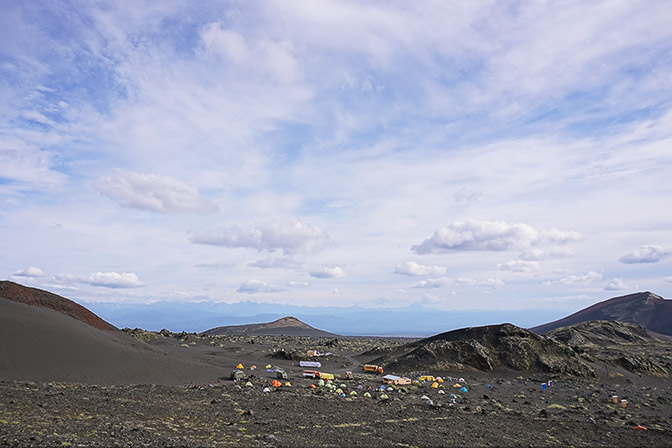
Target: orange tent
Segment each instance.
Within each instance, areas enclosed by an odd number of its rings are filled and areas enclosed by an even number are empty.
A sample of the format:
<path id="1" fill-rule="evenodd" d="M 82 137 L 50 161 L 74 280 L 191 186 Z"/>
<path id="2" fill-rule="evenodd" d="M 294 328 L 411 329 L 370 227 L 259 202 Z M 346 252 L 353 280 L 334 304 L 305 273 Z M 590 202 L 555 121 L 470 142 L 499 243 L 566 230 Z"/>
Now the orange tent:
<path id="1" fill-rule="evenodd" d="M 272 382 L 272 386 L 277 388 L 278 387 L 282 386 L 282 383 L 281 382 L 277 380 L 273 380 Z"/>

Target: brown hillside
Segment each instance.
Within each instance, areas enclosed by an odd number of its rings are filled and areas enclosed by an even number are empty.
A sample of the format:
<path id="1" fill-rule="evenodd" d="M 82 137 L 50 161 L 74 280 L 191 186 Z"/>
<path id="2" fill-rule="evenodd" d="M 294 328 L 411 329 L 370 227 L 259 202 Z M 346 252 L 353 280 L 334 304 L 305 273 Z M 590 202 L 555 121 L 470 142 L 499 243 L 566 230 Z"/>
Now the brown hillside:
<path id="1" fill-rule="evenodd" d="M 292 316 L 287 316 L 272 322 L 241 325 L 223 326 L 204 331 L 202 335 L 249 335 L 282 336 L 326 337 L 332 338 L 341 336 L 336 334 L 317 329 Z"/>
<path id="2" fill-rule="evenodd" d="M 54 310 L 78 320 L 98 329 L 108 331 L 119 330 L 84 307 L 70 300 L 55 294 L 35 288 L 25 286 L 9 281 L 0 281 L 0 298 L 4 298 L 13 301 L 26 304 L 32 306 L 44 307 Z"/>
<path id="3" fill-rule="evenodd" d="M 572 325 L 583 322 L 597 320 L 627 322 L 636 324 L 655 332 L 672 336 L 672 300 L 667 300 L 650 292 L 642 292 L 613 298 L 598 303 L 559 320 L 531 328 L 530 330 L 538 334 L 543 334 L 555 329 Z"/>

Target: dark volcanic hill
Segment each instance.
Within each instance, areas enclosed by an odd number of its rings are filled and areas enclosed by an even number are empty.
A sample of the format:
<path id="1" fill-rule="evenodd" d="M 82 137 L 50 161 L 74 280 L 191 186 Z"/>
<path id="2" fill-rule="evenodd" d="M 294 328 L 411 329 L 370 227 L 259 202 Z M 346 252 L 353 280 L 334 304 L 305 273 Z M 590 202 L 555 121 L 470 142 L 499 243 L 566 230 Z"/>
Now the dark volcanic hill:
<path id="1" fill-rule="evenodd" d="M 325 337 L 333 338 L 341 336 L 317 329 L 305 323 L 294 317 L 288 316 L 272 322 L 243 325 L 238 325 L 217 327 L 200 333 L 206 335 L 250 335 L 283 336 Z"/>
<path id="2" fill-rule="evenodd" d="M 672 300 L 667 300 L 650 292 L 642 292 L 613 298 L 588 307 L 562 319 L 531 328 L 534 333 L 543 334 L 555 329 L 572 325 L 582 322 L 597 320 L 628 322 L 636 324 L 658 333 L 672 335 Z"/>
<path id="3" fill-rule="evenodd" d="M 518 371 L 527 371 L 566 374 L 582 376 L 591 376 L 595 374 L 592 368 L 582 361 L 578 353 L 562 343 L 507 323 L 503 324 L 461 329 L 443 333 L 405 345 L 372 361 L 396 372 L 425 371 L 438 371 L 472 369 L 484 371 L 491 371 L 498 367 L 502 367 Z"/>
<path id="4" fill-rule="evenodd" d="M 0 281 L 0 298 L 3 298 L 28 305 L 48 308 L 76 319 L 101 330 L 112 331 L 118 329 L 86 308 L 68 299 L 52 293 L 35 288 L 28 287 L 9 281 Z"/>
<path id="5" fill-rule="evenodd" d="M 620 367 L 633 373 L 665 377 L 670 377 L 672 373 L 672 338 L 662 335 L 654 334 L 639 325 L 630 323 L 609 321 L 588 321 L 550 331 L 544 335 L 568 345 L 576 351 L 597 359 L 613 367 Z"/>
<path id="6" fill-rule="evenodd" d="M 116 329 L 85 308 L 59 296 L 32 288 L 27 288 L 11 282 L 0 282 L 0 380 L 49 382 L 54 381 L 101 384 L 184 384 L 197 381 L 212 382 L 222 375 L 221 368 L 195 361 L 173 358 L 164 351 L 137 340 Z"/>

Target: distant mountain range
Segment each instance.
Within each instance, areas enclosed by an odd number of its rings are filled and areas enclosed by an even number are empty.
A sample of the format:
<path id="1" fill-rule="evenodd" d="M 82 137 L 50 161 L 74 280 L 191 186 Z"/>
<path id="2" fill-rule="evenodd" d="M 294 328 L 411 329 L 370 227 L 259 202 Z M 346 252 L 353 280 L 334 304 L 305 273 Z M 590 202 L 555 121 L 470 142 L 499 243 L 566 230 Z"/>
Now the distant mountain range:
<path id="1" fill-rule="evenodd" d="M 217 327 L 201 333 L 208 336 L 215 335 L 261 335 L 284 336 L 326 337 L 332 338 L 339 337 L 338 335 L 317 329 L 307 324 L 292 316 L 288 316 L 268 323 L 261 323 L 244 325 L 226 326 Z"/>
<path id="2" fill-rule="evenodd" d="M 544 334 L 552 330 L 588 321 L 600 320 L 626 322 L 637 324 L 654 332 L 667 335 L 672 335 L 672 300 L 667 300 L 650 292 L 640 292 L 605 300 L 561 319 L 531 328 L 532 331 L 538 334 Z"/>
<path id="3" fill-rule="evenodd" d="M 521 327 L 528 327 L 563 317 L 566 313 L 555 310 L 440 310 L 423 306 L 417 303 L 401 308 L 377 308 L 322 306 L 299 306 L 288 304 L 280 304 L 249 302 L 223 303 L 219 302 L 170 302 L 164 301 L 145 304 L 88 302 L 74 298 L 79 303 L 120 328 L 128 327 L 156 331 L 164 329 L 174 332 L 186 331 L 199 333 L 220 326 L 245 325 L 252 323 L 271 322 L 286 316 L 293 316 L 314 327 L 331 333 L 348 336 L 358 335 L 423 337 L 468 325 L 475 326 L 510 322 Z"/>

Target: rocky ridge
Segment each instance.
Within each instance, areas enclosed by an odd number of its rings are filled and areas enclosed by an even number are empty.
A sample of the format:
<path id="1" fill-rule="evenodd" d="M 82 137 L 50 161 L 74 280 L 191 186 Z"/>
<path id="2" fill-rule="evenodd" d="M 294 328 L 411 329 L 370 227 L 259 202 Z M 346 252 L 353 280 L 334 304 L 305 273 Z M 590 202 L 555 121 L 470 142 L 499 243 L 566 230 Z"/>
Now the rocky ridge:
<path id="1" fill-rule="evenodd" d="M 403 372 L 422 370 L 478 370 L 487 372 L 502 367 L 518 371 L 528 371 L 589 377 L 595 376 L 595 370 L 585 362 L 578 353 L 565 344 L 552 339 L 537 335 L 529 331 L 508 323 L 506 324 L 467 328 L 443 333 L 402 346 L 376 359 L 375 362 L 382 364 L 388 369 Z"/>

